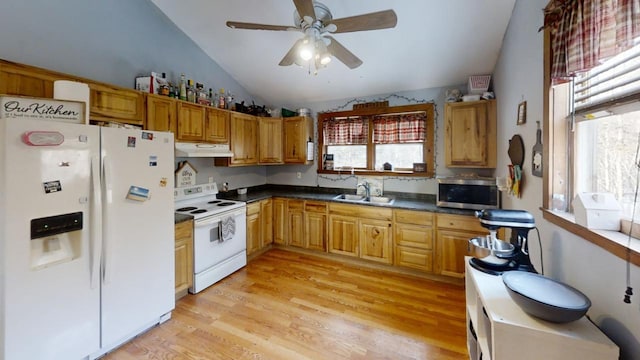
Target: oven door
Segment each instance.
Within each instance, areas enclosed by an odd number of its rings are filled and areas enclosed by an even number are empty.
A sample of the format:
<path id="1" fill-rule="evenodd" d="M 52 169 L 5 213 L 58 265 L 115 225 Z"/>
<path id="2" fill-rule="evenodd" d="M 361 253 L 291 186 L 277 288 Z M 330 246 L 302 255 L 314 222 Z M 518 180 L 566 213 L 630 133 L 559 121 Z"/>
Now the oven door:
<path id="1" fill-rule="evenodd" d="M 200 219 L 196 220 L 194 224 L 194 273 L 197 274 L 241 252 L 246 252 L 246 210 L 243 206 L 242 208 L 224 212 Z M 229 217 L 233 218 L 234 222 L 233 229 L 226 229 L 231 232 L 222 240 L 222 222 Z"/>

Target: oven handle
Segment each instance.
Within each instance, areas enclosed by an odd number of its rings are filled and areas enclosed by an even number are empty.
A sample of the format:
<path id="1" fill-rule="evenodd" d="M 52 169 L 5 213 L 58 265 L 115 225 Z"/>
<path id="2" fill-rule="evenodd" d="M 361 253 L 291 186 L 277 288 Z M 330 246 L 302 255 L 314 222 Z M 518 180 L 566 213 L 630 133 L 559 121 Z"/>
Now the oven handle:
<path id="1" fill-rule="evenodd" d="M 193 225 L 197 227 L 200 226 L 204 226 L 221 222 L 222 219 L 228 216 L 235 216 L 233 217 L 242 216 L 246 216 L 246 207 L 241 207 L 241 208 L 234 210 L 222 213 L 217 214 L 213 216 L 208 217 L 196 220 Z"/>

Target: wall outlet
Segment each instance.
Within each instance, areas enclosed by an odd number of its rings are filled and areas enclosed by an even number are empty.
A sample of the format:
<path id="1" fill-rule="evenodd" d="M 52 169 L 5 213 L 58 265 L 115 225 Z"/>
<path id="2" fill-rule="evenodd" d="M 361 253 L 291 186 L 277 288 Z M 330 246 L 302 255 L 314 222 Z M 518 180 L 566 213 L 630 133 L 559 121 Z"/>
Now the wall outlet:
<path id="1" fill-rule="evenodd" d="M 209 177 L 208 180 L 209 183 L 213 183 L 214 182 L 214 178 L 213 177 Z"/>
<path id="2" fill-rule="evenodd" d="M 296 175 L 297 179 L 301 179 L 302 177 L 302 176 L 301 172 L 297 172 Z"/>

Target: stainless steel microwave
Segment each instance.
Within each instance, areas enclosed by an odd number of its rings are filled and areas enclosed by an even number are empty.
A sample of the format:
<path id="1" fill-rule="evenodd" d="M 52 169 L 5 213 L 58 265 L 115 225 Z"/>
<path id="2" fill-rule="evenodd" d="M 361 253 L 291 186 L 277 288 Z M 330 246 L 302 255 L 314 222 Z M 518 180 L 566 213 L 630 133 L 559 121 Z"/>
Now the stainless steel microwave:
<path id="1" fill-rule="evenodd" d="M 475 209 L 475 210 L 500 208 L 500 193 L 496 184 L 496 178 L 472 177 L 447 177 L 445 178 L 438 178 L 437 206 L 464 209 Z"/>

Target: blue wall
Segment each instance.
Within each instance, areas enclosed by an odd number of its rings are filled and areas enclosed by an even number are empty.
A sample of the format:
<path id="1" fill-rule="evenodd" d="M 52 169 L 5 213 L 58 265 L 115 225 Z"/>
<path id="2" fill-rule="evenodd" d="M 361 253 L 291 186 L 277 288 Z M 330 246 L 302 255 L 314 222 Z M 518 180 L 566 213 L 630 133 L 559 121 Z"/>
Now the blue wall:
<path id="1" fill-rule="evenodd" d="M 0 58 L 6 60 L 44 68 L 128 88 L 134 88 L 136 76 L 147 75 L 150 71 L 165 72 L 170 80 L 179 78 L 181 72 L 195 81 L 204 83 L 207 88 L 224 88 L 230 90 L 238 99 L 255 100 L 257 105 L 265 102 L 245 90 L 181 31 L 149 0 L 110 0 L 106 1 L 66 0 L 62 1 L 40 0 L 1 0 L 0 5 Z"/>

